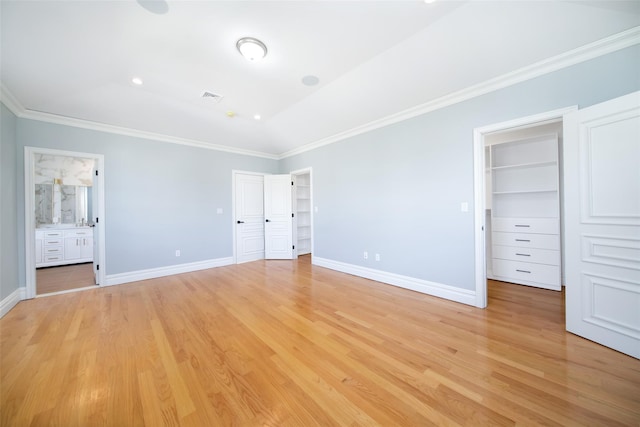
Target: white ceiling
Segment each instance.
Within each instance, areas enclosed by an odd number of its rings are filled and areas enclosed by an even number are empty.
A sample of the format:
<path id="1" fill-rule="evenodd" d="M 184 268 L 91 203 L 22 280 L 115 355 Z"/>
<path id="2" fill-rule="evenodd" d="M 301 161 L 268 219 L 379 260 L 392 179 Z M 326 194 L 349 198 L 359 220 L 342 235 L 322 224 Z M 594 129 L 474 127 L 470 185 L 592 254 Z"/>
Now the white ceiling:
<path id="1" fill-rule="evenodd" d="M 420 0 L 347 1 L 168 1 L 166 14 L 154 14 L 135 1 L 1 1 L 1 79 L 5 90 L 27 111 L 41 112 L 215 145 L 273 155 L 279 155 L 444 96 L 640 25 L 640 1 L 437 1 L 429 5 Z M 269 48 L 268 56 L 258 64 L 247 61 L 236 51 L 235 42 L 244 35 L 260 38 Z M 321 82 L 312 88 L 301 83 L 303 76 L 316 75 Z M 201 97 L 205 90 L 225 96 L 219 103 Z M 130 83 L 135 75 L 145 80 L 141 87 Z M 236 112 L 233 118 L 227 117 L 226 111 Z M 254 114 L 261 114 L 260 122 L 253 119 Z"/>

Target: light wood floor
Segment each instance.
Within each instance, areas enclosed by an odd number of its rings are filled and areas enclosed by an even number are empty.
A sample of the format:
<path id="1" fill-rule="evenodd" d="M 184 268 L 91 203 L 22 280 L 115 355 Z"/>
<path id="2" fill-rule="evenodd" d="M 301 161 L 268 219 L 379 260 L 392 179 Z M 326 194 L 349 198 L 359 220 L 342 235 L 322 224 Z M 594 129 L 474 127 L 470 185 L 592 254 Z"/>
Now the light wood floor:
<path id="1" fill-rule="evenodd" d="M 494 282 L 490 283 L 489 308 L 482 310 L 309 265 L 308 257 L 300 261 L 261 261 L 21 302 L 1 320 L 0 409 L 2 426 L 232 426 L 317 426 L 541 425 L 638 426 L 640 422 L 640 361 L 564 332 L 562 293 Z"/>
<path id="2" fill-rule="evenodd" d="M 81 288 L 89 286 L 95 285 L 92 263 L 77 264 L 42 268 L 36 269 L 36 294 L 38 295 Z"/>

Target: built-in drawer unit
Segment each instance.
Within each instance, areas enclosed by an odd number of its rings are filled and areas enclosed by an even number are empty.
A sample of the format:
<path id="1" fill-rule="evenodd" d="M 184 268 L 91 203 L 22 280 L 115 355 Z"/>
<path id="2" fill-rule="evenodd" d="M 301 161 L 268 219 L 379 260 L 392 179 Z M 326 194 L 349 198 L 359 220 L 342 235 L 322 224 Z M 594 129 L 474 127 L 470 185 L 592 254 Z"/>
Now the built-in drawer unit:
<path id="1" fill-rule="evenodd" d="M 492 228 L 493 232 L 511 232 L 528 233 L 551 234 L 559 234 L 559 222 L 558 218 L 498 218 L 494 217 L 492 220 Z"/>
<path id="2" fill-rule="evenodd" d="M 559 251 L 554 250 L 531 248 L 526 248 L 494 245 L 492 249 L 493 257 L 498 259 L 540 264 L 559 265 L 560 258 Z"/>
<path id="3" fill-rule="evenodd" d="M 514 261 L 497 259 L 493 258 L 493 270 L 495 275 L 514 279 L 519 283 L 551 289 L 556 289 L 560 287 L 560 265 L 552 265 L 529 263 Z"/>
<path id="4" fill-rule="evenodd" d="M 537 234 L 497 232 L 493 232 L 492 237 L 492 245 L 513 246 L 527 248 L 532 248 L 547 249 L 559 251 L 560 249 L 560 235 L 544 234 Z"/>

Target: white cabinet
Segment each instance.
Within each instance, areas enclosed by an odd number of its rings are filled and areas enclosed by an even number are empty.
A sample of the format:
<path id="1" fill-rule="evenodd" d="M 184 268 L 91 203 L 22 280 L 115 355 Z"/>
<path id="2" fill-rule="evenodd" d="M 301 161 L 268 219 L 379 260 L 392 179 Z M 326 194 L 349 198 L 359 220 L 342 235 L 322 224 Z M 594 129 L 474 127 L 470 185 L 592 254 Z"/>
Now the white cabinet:
<path id="1" fill-rule="evenodd" d="M 38 265 L 42 263 L 43 259 L 43 250 L 44 232 L 40 231 L 36 231 L 35 250 L 35 261 L 36 265 Z"/>
<path id="2" fill-rule="evenodd" d="M 311 197 L 310 174 L 305 172 L 304 174 L 294 175 L 294 210 L 296 213 L 295 222 L 296 248 L 298 256 L 311 253 Z"/>
<path id="3" fill-rule="evenodd" d="M 557 290 L 561 290 L 561 270 L 558 147 L 558 136 L 555 134 L 492 145 L 490 154 L 491 172 L 491 253 L 493 278 L 500 280 Z"/>
<path id="4" fill-rule="evenodd" d="M 41 261 L 43 265 L 56 265 L 64 262 L 63 236 L 63 232 L 59 230 L 48 230 L 43 232 L 42 253 Z"/>
<path id="5" fill-rule="evenodd" d="M 86 227 L 79 227 L 77 228 L 68 228 L 37 230 L 36 234 L 35 249 L 36 267 L 44 267 L 87 262 L 93 262 L 93 229 Z"/>
<path id="6" fill-rule="evenodd" d="M 92 261 L 93 255 L 93 239 L 91 230 L 79 229 L 77 230 L 64 231 L 64 257 L 65 261 L 77 263 L 80 262 L 87 262 Z"/>

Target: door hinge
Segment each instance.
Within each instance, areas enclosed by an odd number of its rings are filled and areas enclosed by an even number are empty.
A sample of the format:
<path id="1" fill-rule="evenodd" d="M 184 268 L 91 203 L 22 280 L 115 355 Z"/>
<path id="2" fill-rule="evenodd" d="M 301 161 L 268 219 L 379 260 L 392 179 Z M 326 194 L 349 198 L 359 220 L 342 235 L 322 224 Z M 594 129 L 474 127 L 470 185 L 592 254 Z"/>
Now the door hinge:
<path id="1" fill-rule="evenodd" d="M 98 176 L 98 170 L 95 171 L 95 176 Z"/>
<path id="2" fill-rule="evenodd" d="M 96 223 L 99 223 L 99 219 L 100 218 L 96 217 Z"/>
<path id="3" fill-rule="evenodd" d="M 292 187 L 294 184 L 294 182 L 292 180 L 291 183 Z"/>
<path id="4" fill-rule="evenodd" d="M 96 270 L 99 271 L 99 266 L 100 268 L 99 263 L 96 267 Z"/>
<path id="5" fill-rule="evenodd" d="M 294 246 L 293 244 L 292 249 L 295 249 L 295 245 Z"/>
<path id="6" fill-rule="evenodd" d="M 294 213 L 291 214 L 292 218 L 294 218 Z"/>

